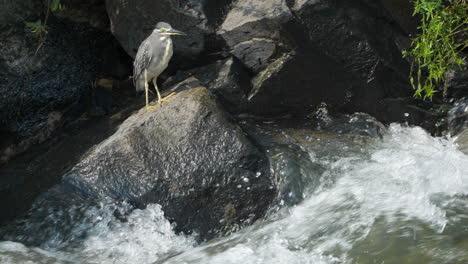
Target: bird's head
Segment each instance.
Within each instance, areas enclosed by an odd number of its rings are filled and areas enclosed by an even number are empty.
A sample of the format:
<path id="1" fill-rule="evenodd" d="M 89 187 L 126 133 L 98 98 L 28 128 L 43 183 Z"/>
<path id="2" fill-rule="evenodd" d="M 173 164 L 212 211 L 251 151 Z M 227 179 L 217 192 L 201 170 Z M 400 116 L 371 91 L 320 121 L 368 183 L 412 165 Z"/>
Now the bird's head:
<path id="1" fill-rule="evenodd" d="M 162 35 L 186 35 L 184 32 L 174 29 L 171 25 L 165 22 L 160 22 L 155 25 L 154 31 Z"/>

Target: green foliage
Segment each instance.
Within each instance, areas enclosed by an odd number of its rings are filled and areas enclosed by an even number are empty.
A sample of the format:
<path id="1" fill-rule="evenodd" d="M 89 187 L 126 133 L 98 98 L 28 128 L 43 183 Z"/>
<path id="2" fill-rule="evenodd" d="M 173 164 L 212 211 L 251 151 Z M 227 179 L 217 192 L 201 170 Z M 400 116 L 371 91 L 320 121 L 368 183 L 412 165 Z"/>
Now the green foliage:
<path id="1" fill-rule="evenodd" d="M 26 27 L 33 33 L 35 37 L 40 38 L 42 38 L 48 33 L 46 24 L 45 26 L 40 19 L 35 22 L 25 22 Z"/>
<path id="2" fill-rule="evenodd" d="M 464 63 L 464 58 L 460 56 L 460 51 L 468 46 L 468 40 L 456 43 L 456 37 L 466 32 L 468 27 L 468 0 L 414 0 L 414 15 L 419 15 L 421 19 L 420 33 L 412 40 L 412 46 L 411 50 L 402 52 L 404 56 L 411 56 L 413 60 L 411 68 L 410 79 L 411 84 L 415 90 L 415 96 L 431 99 L 437 89 L 445 80 L 445 74 L 450 67 L 463 67 Z"/>
<path id="3" fill-rule="evenodd" d="M 47 35 L 48 34 L 47 23 L 48 18 L 49 14 L 49 11 L 56 12 L 54 11 L 62 10 L 63 8 L 62 4 L 59 2 L 62 0 L 49 0 L 48 4 L 48 8 L 46 16 L 46 17 L 43 24 L 41 20 L 37 20 L 36 22 L 25 22 L 26 27 L 38 38 L 41 39 Z"/>
<path id="4" fill-rule="evenodd" d="M 51 0 L 50 5 L 50 10 L 53 12 L 60 10 L 64 9 L 63 8 L 62 3 L 61 5 L 60 0 Z"/>

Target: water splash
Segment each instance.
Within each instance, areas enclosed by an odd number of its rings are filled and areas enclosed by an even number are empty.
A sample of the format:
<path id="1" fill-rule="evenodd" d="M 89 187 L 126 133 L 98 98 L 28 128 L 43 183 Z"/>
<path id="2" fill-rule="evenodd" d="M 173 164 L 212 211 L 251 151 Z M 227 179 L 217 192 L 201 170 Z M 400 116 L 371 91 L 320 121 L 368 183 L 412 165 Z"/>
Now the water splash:
<path id="1" fill-rule="evenodd" d="M 310 191 L 302 202 L 294 206 L 283 208 L 263 221 L 229 236 L 196 246 L 193 238 L 174 234 L 171 226 L 164 217 L 159 206 L 153 205 L 144 210 L 136 210 L 129 215 L 125 223 L 114 218 L 112 210 L 100 209 L 88 211 L 86 219 L 93 224 L 73 228 L 74 239 L 50 240 L 39 247 L 29 247 L 13 242 L 0 242 L 0 263 L 19 263 L 29 261 L 33 263 L 221 263 L 312 263 L 316 264 L 357 263 L 361 264 L 386 263 L 468 263 L 468 167 L 468 157 L 457 149 L 452 139 L 433 138 L 422 129 L 391 125 L 382 140 L 373 143 L 357 154 L 347 155 L 337 152 L 334 158 L 317 156 L 315 152 L 307 155 L 316 162 L 322 162 L 324 169 L 319 176 L 318 187 L 304 189 Z M 317 185 L 317 180 L 309 182 Z"/>
<path id="2" fill-rule="evenodd" d="M 322 177 L 335 183 L 330 186 L 325 184 L 305 201 L 276 215 L 277 219 L 252 227 L 225 240 L 194 249 L 172 259 L 167 263 L 374 263 L 373 260 L 383 258 L 381 263 L 394 259 L 398 263 L 412 263 L 420 257 L 431 260 L 423 263 L 447 263 L 454 260 L 462 262 L 468 260 L 468 246 L 453 246 L 444 253 L 439 250 L 440 245 L 451 241 L 453 229 L 460 228 L 457 233 L 464 235 L 462 241 L 468 245 L 468 231 L 462 227 L 468 220 L 468 215 L 459 213 L 450 216 L 450 211 L 468 209 L 468 157 L 457 150 L 452 140 L 434 138 L 420 128 L 406 128 L 399 125 L 391 125 L 388 133 L 381 142 L 371 147 L 366 156 L 342 158 L 332 164 Z M 380 241 L 379 248 L 373 251 L 376 233 L 389 241 Z M 410 243 L 414 248 L 398 248 L 398 244 Z M 435 244 L 431 239 L 439 240 Z M 369 239 L 373 241 L 369 246 Z"/>
<path id="3" fill-rule="evenodd" d="M 53 263 L 150 263 L 176 255 L 195 246 L 195 238 L 181 235 L 176 235 L 173 231 L 173 226 L 165 219 L 160 205 L 150 205 L 144 210 L 136 209 L 122 221 L 114 217 L 114 205 L 107 204 L 100 208 L 96 207 L 86 210 L 81 223 L 75 223 L 67 239 L 51 238 L 40 246 L 28 248 L 22 244 L 8 241 L 0 242 L 0 263 L 22 263 L 26 261 L 33 263 L 42 263 L 46 260 Z"/>

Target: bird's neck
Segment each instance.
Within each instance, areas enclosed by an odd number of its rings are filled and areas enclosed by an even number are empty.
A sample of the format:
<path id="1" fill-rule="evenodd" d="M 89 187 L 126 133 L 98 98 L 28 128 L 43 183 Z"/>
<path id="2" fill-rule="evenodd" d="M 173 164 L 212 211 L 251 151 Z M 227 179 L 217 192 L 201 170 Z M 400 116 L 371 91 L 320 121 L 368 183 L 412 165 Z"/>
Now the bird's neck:
<path id="1" fill-rule="evenodd" d="M 158 34 L 158 36 L 157 36 L 161 42 L 164 42 L 171 41 L 171 36 L 167 35 Z"/>

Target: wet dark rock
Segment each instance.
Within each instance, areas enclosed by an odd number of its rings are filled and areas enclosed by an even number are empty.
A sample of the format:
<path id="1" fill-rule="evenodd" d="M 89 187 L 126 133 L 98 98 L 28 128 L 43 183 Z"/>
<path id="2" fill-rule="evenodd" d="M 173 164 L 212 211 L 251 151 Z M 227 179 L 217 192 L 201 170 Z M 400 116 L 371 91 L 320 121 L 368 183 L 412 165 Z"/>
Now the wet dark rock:
<path id="1" fill-rule="evenodd" d="M 265 67 L 274 54 L 277 46 L 282 45 L 284 36 L 281 34 L 284 30 L 284 26 L 287 22 L 292 20 L 293 16 L 285 1 L 281 0 L 256 1 L 252 0 L 237 0 L 233 5 L 219 29 L 217 33 L 225 40 L 232 54 L 244 63 L 249 68 L 255 71 Z"/>
<path id="2" fill-rule="evenodd" d="M 464 70 L 456 69 L 452 69 L 448 71 L 447 70 L 446 77 L 445 86 L 446 86 L 448 97 L 451 98 L 459 99 L 464 97 L 468 97 L 468 68 Z"/>
<path id="3" fill-rule="evenodd" d="M 307 186 L 319 187 L 320 176 L 325 170 L 324 166 L 312 160 L 311 155 L 306 149 L 297 144 L 285 144 L 283 143 L 276 146 L 269 151 L 271 163 L 272 163 L 272 170 L 275 177 L 275 182 L 278 187 L 277 204 L 280 206 L 292 206 L 301 202 L 304 198 L 307 192 Z"/>
<path id="4" fill-rule="evenodd" d="M 67 19 L 77 23 L 85 23 L 93 27 L 103 31 L 109 31 L 109 19 L 106 12 L 105 0 L 60 0 L 60 4 L 61 4 L 63 8 L 54 11 L 54 15 L 58 17 Z M 44 3 L 46 6 L 48 0 L 45 0 Z"/>
<path id="5" fill-rule="evenodd" d="M 468 127 L 468 98 L 464 98 L 459 100 L 454 103 L 452 108 L 448 111 L 447 117 L 448 125 L 448 132 L 449 132 L 453 135 L 455 135 L 459 133 Z"/>
<path id="6" fill-rule="evenodd" d="M 345 103 L 345 94 L 346 90 L 340 89 L 351 82 L 345 80 L 351 79 L 349 75 L 342 71 L 321 53 L 296 55 L 294 52 L 293 54 L 285 54 L 268 65 L 268 67 L 252 79 L 252 89 L 248 96 L 249 102 L 249 110 L 255 114 L 266 115 L 278 115 L 286 113 L 297 115 L 305 115 L 322 102 L 326 100 L 329 104 L 338 105 Z M 320 61 L 321 63 L 314 64 L 310 61 Z M 333 78 L 335 75 L 339 75 L 340 79 Z"/>
<path id="7" fill-rule="evenodd" d="M 283 24 L 292 19 L 292 14 L 284 0 L 271 0 L 265 1 L 243 0 L 236 0 L 233 4 L 223 23 L 219 28 L 218 32 L 225 40 L 228 46 L 233 47 L 242 42 L 251 40 L 254 38 L 278 39 L 281 37 L 280 32 Z"/>
<path id="8" fill-rule="evenodd" d="M 250 88 L 250 83 L 248 74 L 239 61 L 233 58 L 229 58 L 227 59 L 218 61 L 209 65 L 185 71 L 179 71 L 176 75 L 171 77 L 164 83 L 163 87 L 168 88 L 182 81 L 191 76 L 197 78 L 203 86 L 207 87 L 210 91 L 217 96 L 223 106 L 231 113 L 238 113 L 246 109 L 248 89 Z"/>
<path id="9" fill-rule="evenodd" d="M 3 30 L 3 27 L 16 24 L 17 23 L 23 23 L 26 21 L 35 21 L 41 13 L 42 4 L 36 0 L 5 0 L 1 2 L 0 15 L 0 29 Z"/>
<path id="10" fill-rule="evenodd" d="M 333 119 L 330 123 L 326 125 L 323 129 L 329 131 L 339 134 L 350 134 L 366 136 L 377 138 L 383 138 L 384 134 L 387 132 L 387 128 L 381 123 L 373 117 L 365 113 L 355 113 L 351 115 L 346 115 L 339 118 Z"/>
<path id="11" fill-rule="evenodd" d="M 436 132 L 437 128 L 437 123 L 439 119 L 443 118 L 442 114 L 432 110 L 427 106 L 431 106 L 429 102 L 418 101 L 412 98 L 392 98 L 383 100 L 379 105 L 379 120 L 387 124 L 395 122 L 404 122 L 413 125 L 420 126 L 431 132 Z"/>
<path id="12" fill-rule="evenodd" d="M 258 72 L 263 69 L 268 65 L 275 54 L 276 48 L 276 43 L 270 39 L 258 39 L 258 38 L 239 43 L 233 47 L 231 53 L 241 61 L 243 62 L 245 66 L 253 72 Z"/>
<path id="13" fill-rule="evenodd" d="M 412 15 L 414 10 L 413 7 L 414 3 L 412 1 L 404 0 L 381 0 L 382 3 L 386 10 L 390 13 L 393 20 L 389 22 L 397 24 L 407 35 L 412 35 L 414 36 L 417 32 L 417 28 L 419 25 L 420 18 Z"/>
<path id="14" fill-rule="evenodd" d="M 374 1 L 285 1 L 281 0 L 257 1 L 243 0 L 236 1 L 218 32 L 230 48 L 230 52 L 254 72 L 260 71 L 252 81 L 252 90 L 249 96 L 250 110 L 254 113 L 262 115 L 276 115 L 284 113 L 299 115 L 307 114 L 322 102 L 342 111 L 349 112 L 361 111 L 378 115 L 378 101 L 387 98 L 406 96 L 410 94 L 411 88 L 407 80 L 408 64 L 402 57 L 396 41 L 394 28 L 388 23 L 391 19 L 381 4 Z"/>
<path id="15" fill-rule="evenodd" d="M 105 2 L 111 23 L 111 30 L 115 37 L 117 38 L 129 55 L 134 56 L 140 44 L 151 32 L 157 22 L 162 21 L 168 22 L 175 28 L 185 32 L 189 36 L 173 38 L 175 51 L 173 60 L 186 65 L 193 64 L 196 58 L 204 51 L 210 48 L 211 41 L 215 41 L 209 36 L 214 36 L 214 29 L 222 19 L 225 9 L 232 0 L 205 0 L 175 1 L 167 0 L 157 1 L 145 0 L 132 3 L 122 0 L 109 0 Z"/>
<path id="16" fill-rule="evenodd" d="M 363 146 L 380 139 L 387 130 L 385 126 L 367 114 L 357 113 L 336 118 L 329 116 L 316 119 L 292 119 L 260 122 L 249 119 L 241 121 L 242 126 L 257 143 L 265 150 L 270 161 L 271 172 L 277 188 L 277 194 L 274 208 L 285 206 L 292 206 L 302 201 L 307 193 L 314 192 L 310 190 L 318 187 L 330 180 L 329 175 L 323 178 L 327 163 L 344 157 L 361 155 L 364 150 Z"/>
<path id="17" fill-rule="evenodd" d="M 234 226 L 249 223 L 263 216 L 272 201 L 275 191 L 273 184 L 268 175 L 268 161 L 250 141 L 239 127 L 231 122 L 205 88 L 201 87 L 193 87 L 173 95 L 170 103 L 165 104 L 153 112 L 145 113 L 143 109 L 125 121 L 116 133 L 95 148 L 63 178 L 63 184 L 77 189 L 88 196 L 97 198 L 108 197 L 118 200 L 126 200 L 143 207 L 151 202 L 161 204 L 166 216 L 177 225 L 176 230 L 188 233 L 195 232 L 199 234 L 201 239 L 209 239 L 219 234 L 221 229 L 228 229 Z M 254 176 L 259 172 L 264 176 L 259 178 Z"/>
<path id="18" fill-rule="evenodd" d="M 250 112 L 257 115 L 276 116 L 287 114 L 303 116 L 311 112 L 322 102 L 326 102 L 332 109 L 342 112 L 366 112 L 379 117 L 386 114 L 378 110 L 382 99 L 410 96 L 412 91 L 408 79 L 409 64 L 401 56 L 401 41 L 407 34 L 396 24 L 399 16 L 386 9 L 387 2 L 363 0 L 359 1 L 331 0 L 322 1 L 304 0 L 289 1 L 283 0 L 270 0 L 264 1 L 242 0 L 218 2 L 210 1 L 188 1 L 177 4 L 171 1 L 141 1 L 131 6 L 120 0 L 107 1 L 107 8 L 111 21 L 112 32 L 129 54 L 134 55 L 140 43 L 150 32 L 156 22 L 163 20 L 188 33 L 188 37 L 175 38 L 175 56 L 171 64 L 184 68 L 192 68 L 212 61 L 211 51 L 219 55 L 227 52 L 238 59 L 250 73 L 256 75 L 249 86 L 253 88 L 248 96 Z M 214 10 L 223 11 L 216 16 Z"/>
<path id="19" fill-rule="evenodd" d="M 468 155 L 468 125 L 466 128 L 457 135 L 455 143 L 456 142 L 458 145 L 458 149 L 467 155 Z"/>
<path id="20" fill-rule="evenodd" d="M 345 93 L 345 97 L 353 111 L 361 111 L 377 115 L 377 102 L 384 98 L 410 95 L 411 91 L 407 78 L 408 64 L 404 61 L 396 44 L 392 28 L 388 26 L 385 20 L 386 16 L 381 5 L 374 1 L 325 1 L 319 2 L 307 0 L 305 4 L 298 0 L 293 7 L 294 12 L 305 25 L 309 37 L 309 41 L 314 44 L 333 61 L 340 64 L 335 67 L 351 75 L 352 79 L 347 85 L 343 83 L 339 84 L 341 93 Z"/>
<path id="21" fill-rule="evenodd" d="M 12 157 L 27 150 L 30 146 L 42 142 L 51 136 L 55 129 L 81 116 L 88 106 L 85 98 L 89 96 L 94 82 L 98 76 L 107 76 L 124 75 L 124 69 L 129 62 L 117 55 L 122 53 L 112 35 L 95 29 L 86 24 L 78 24 L 65 20 L 61 20 L 51 15 L 48 21 L 48 33 L 45 42 L 41 44 L 41 40 L 36 37 L 25 27 L 24 22 L 13 24 L 8 29 L 0 31 L 0 93 L 0 132 L 2 136 L 9 135 L 0 147 L 0 163 L 7 161 Z M 50 112 L 60 112 L 64 117 L 58 126 L 49 126 Z M 105 62 L 112 61 L 113 67 L 103 67 Z"/>
<path id="22" fill-rule="evenodd" d="M 63 175 L 79 162 L 80 158 L 93 146 L 100 143 L 115 132 L 116 127 L 126 119 L 136 108 L 140 108 L 143 102 L 139 99 L 120 90 L 119 84 L 113 84 L 113 98 L 118 98 L 114 103 L 120 104 L 119 108 L 114 107 L 112 114 L 98 118 L 90 118 L 89 114 L 82 115 L 80 119 L 75 120 L 66 126 L 62 125 L 67 122 L 67 115 L 63 116 L 61 112 L 54 111 L 49 113 L 48 120 L 48 129 L 42 133 L 47 134 L 52 130 L 57 130 L 48 138 L 44 138 L 44 142 L 40 144 L 30 144 L 25 152 L 14 157 L 0 168 L 0 219 L 0 223 L 24 216 L 38 196 L 46 191 L 54 185 L 60 182 Z M 8 147 L 9 137 L 3 137 L 0 141 L 0 147 Z M 60 197 L 63 203 L 69 203 L 63 197 L 70 198 L 69 190 Z M 46 217 L 40 216 L 41 221 Z"/>

